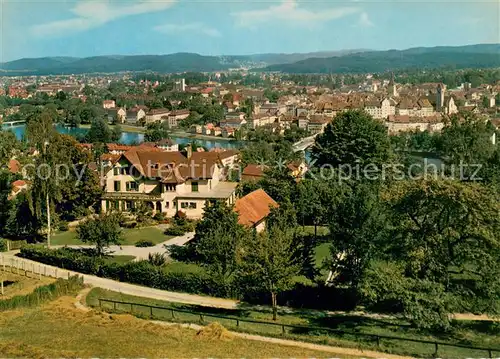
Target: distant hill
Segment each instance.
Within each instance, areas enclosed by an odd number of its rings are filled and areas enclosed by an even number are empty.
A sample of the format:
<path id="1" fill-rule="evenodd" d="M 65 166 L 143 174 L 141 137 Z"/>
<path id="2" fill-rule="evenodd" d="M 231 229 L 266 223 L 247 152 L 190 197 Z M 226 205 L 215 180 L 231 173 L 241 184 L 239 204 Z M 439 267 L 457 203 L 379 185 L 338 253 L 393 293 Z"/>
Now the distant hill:
<path id="1" fill-rule="evenodd" d="M 126 56 L 122 55 L 100 56 L 83 58 L 61 57 L 27 58 L 0 64 L 0 71 L 8 75 L 31 75 L 70 74 L 91 73 L 95 72 L 104 73 L 127 71 L 147 71 L 171 73 L 190 71 L 195 72 L 209 72 L 223 70 L 233 67 L 262 67 L 274 64 L 291 63 L 313 57 L 329 57 L 355 53 L 365 50 L 345 50 L 341 51 L 286 54 L 263 54 L 232 56 L 207 56 L 191 53 L 178 53 L 166 55 L 144 55 Z"/>
<path id="2" fill-rule="evenodd" d="M 71 74 L 92 73 L 108 73 L 126 71 L 147 71 L 171 73 L 190 71 L 199 72 L 208 72 L 221 70 L 229 68 L 229 64 L 222 64 L 219 57 L 213 56 L 206 56 L 190 53 L 177 53 L 166 55 L 145 55 L 123 56 L 102 56 L 82 58 L 55 58 L 22 59 L 1 64 L 0 68 L 6 75 L 29 75 Z"/>
<path id="3" fill-rule="evenodd" d="M 263 71 L 278 71 L 292 73 L 348 73 L 378 72 L 408 68 L 471 67 L 500 67 L 500 44 L 492 45 L 474 45 L 458 47 L 415 48 L 406 50 L 372 51 L 362 49 L 325 52 L 282 54 L 263 54 L 232 56 L 208 56 L 191 53 L 177 53 L 166 55 L 136 55 L 130 56 L 118 55 L 81 58 L 67 57 L 26 58 L 0 64 L 0 75 L 45 75 L 95 73 L 109 73 L 127 71 L 148 71 L 164 73 L 193 72 L 210 72 L 226 70 L 230 68 L 241 67 L 259 68 Z"/>
<path id="4" fill-rule="evenodd" d="M 393 70 L 412 68 L 439 68 L 443 67 L 454 68 L 477 68 L 500 67 L 500 44 L 486 44 L 455 47 L 414 48 L 406 50 L 371 51 L 327 58 L 311 58 L 292 63 L 267 66 L 263 71 L 277 71 L 287 73 L 350 73 L 381 72 Z"/>
<path id="5" fill-rule="evenodd" d="M 239 62 L 246 62 L 263 63 L 268 65 L 292 63 L 311 58 L 325 58 L 337 56 L 343 56 L 351 54 L 370 51 L 365 49 L 355 49 L 351 50 L 329 51 L 303 53 L 273 53 L 259 54 L 247 55 L 225 56 L 223 57 L 234 63 Z"/>

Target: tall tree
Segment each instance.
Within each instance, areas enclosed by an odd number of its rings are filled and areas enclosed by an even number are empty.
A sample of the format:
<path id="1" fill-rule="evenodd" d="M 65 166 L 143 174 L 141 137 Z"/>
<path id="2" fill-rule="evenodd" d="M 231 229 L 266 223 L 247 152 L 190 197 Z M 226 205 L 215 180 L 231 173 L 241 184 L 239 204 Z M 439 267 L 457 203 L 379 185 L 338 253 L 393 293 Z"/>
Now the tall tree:
<path id="1" fill-rule="evenodd" d="M 273 320 L 277 320 L 278 295 L 282 292 L 292 287 L 293 283 L 293 277 L 299 274 L 300 268 L 296 261 L 294 243 L 291 233 L 274 226 L 270 228 L 264 233 L 255 236 L 247 241 L 242 251 L 242 256 L 239 274 L 244 283 L 252 283 L 258 288 L 266 291 L 270 294 L 273 313 Z"/>
<path id="2" fill-rule="evenodd" d="M 247 229 L 238 223 L 238 214 L 230 207 L 225 203 L 220 200 L 205 207 L 204 218 L 197 224 L 194 242 L 196 251 L 202 263 L 219 282 L 227 287 L 233 281 L 235 273 L 237 269 L 238 254 L 241 248 L 241 244 L 249 234 Z"/>
<path id="3" fill-rule="evenodd" d="M 467 166 L 462 168 L 461 179 L 468 179 L 476 169 L 475 165 L 483 165 L 493 154 L 495 147 L 490 139 L 494 132 L 494 129 L 490 122 L 474 114 L 466 113 L 452 116 L 449 124 L 443 129 L 438 146 L 438 150 L 445 159 L 452 164 L 457 165 L 463 164 Z M 454 176 L 458 176 L 457 172 Z"/>
<path id="4" fill-rule="evenodd" d="M 351 288 L 356 289 L 369 264 L 377 255 L 382 243 L 386 237 L 386 221 L 384 213 L 384 208 L 379 199 L 378 185 L 373 183 L 354 183 L 349 189 L 345 189 L 344 198 L 331 211 L 329 215 L 330 222 L 329 227 L 332 247 L 331 252 L 331 258 L 329 262 L 332 273 L 336 274 L 335 282 L 350 286 Z"/>
<path id="5" fill-rule="evenodd" d="M 318 136 L 312 150 L 312 156 L 317 161 L 317 165 L 320 166 L 329 164 L 335 167 L 342 165 L 347 165 L 354 169 L 357 164 L 363 167 L 369 164 L 373 164 L 379 166 L 389 160 L 390 154 L 390 144 L 386 129 L 381 122 L 373 119 L 370 115 L 363 111 L 357 110 L 350 110 L 336 116 L 332 123 L 328 124 L 323 134 Z"/>
<path id="6" fill-rule="evenodd" d="M 60 158 L 63 154 L 57 151 L 50 150 L 51 142 L 53 142 L 57 135 L 54 125 L 51 112 L 43 111 L 42 113 L 34 115 L 30 120 L 27 125 L 26 133 L 29 144 L 39 151 L 40 155 L 36 158 L 34 170 L 31 174 L 32 180 L 30 202 L 30 206 L 34 215 L 40 219 L 45 211 L 47 222 L 47 246 L 50 247 L 51 231 L 51 214 L 53 201 L 60 198 L 61 194 L 54 171 L 57 165 L 61 163 Z"/>

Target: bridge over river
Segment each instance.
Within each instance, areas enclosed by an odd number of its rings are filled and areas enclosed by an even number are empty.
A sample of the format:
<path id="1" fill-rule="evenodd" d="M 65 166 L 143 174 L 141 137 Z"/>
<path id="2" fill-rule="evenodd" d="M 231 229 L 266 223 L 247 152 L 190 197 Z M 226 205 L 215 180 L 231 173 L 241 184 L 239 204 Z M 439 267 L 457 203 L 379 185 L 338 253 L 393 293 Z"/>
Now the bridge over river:
<path id="1" fill-rule="evenodd" d="M 318 134 L 316 134 L 316 135 L 305 138 L 301 140 L 293 145 L 293 151 L 296 152 L 301 151 L 305 151 L 305 150 L 313 145 L 315 141 L 315 139 Z"/>

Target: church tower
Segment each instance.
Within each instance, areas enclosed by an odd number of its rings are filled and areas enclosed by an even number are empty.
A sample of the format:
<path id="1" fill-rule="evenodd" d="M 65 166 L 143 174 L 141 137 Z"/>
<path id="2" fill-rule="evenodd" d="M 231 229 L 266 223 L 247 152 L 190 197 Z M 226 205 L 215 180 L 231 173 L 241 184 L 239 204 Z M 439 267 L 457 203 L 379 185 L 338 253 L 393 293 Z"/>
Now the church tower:
<path id="1" fill-rule="evenodd" d="M 439 84 L 437 88 L 436 110 L 437 111 L 442 111 L 443 107 L 444 107 L 446 87 L 444 84 Z"/>
<path id="2" fill-rule="evenodd" d="M 397 91 L 397 87 L 395 83 L 394 77 L 394 73 L 391 74 L 391 79 L 389 83 L 388 90 L 388 95 L 394 97 L 398 97 L 399 95 Z"/>

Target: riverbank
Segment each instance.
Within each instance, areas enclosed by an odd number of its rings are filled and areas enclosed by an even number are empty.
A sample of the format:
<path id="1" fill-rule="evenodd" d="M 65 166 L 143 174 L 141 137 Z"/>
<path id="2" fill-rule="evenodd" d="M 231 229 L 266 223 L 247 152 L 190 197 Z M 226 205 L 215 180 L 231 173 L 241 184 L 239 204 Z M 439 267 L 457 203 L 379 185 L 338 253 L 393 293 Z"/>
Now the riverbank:
<path id="1" fill-rule="evenodd" d="M 176 137 L 194 139 L 214 141 L 237 141 L 233 138 L 228 138 L 217 136 L 203 135 L 199 134 L 195 134 L 188 132 L 180 130 L 175 130 L 171 132 L 171 137 Z M 146 128 L 142 127 L 128 125 L 124 124 L 119 124 L 123 132 L 144 134 L 146 132 Z M 88 130 L 90 128 L 90 124 L 80 124 L 79 128 Z M 112 130 L 116 125 L 109 125 Z"/>

